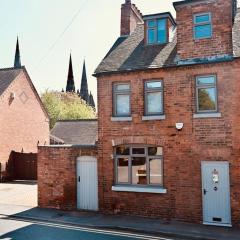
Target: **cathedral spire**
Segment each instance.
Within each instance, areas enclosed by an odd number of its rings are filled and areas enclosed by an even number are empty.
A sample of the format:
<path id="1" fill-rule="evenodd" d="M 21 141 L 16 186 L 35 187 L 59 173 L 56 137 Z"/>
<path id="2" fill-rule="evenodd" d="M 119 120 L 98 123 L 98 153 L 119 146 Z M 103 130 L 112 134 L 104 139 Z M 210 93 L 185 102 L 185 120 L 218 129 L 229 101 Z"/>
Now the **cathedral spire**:
<path id="1" fill-rule="evenodd" d="M 89 104 L 89 100 L 88 85 L 86 71 L 85 61 L 84 59 L 82 74 L 81 84 L 80 93 L 81 98 L 86 101 L 87 104 Z"/>
<path id="2" fill-rule="evenodd" d="M 95 108 L 95 104 L 93 96 L 91 92 L 90 91 L 89 101 L 89 105 L 94 108 Z"/>
<path id="3" fill-rule="evenodd" d="M 75 92 L 75 86 L 73 73 L 72 60 L 71 53 L 70 55 L 69 65 L 68 76 L 67 81 L 66 92 Z"/>
<path id="4" fill-rule="evenodd" d="M 21 68 L 21 61 L 20 52 L 19 45 L 18 36 L 17 38 L 16 49 L 15 53 L 14 68 Z"/>

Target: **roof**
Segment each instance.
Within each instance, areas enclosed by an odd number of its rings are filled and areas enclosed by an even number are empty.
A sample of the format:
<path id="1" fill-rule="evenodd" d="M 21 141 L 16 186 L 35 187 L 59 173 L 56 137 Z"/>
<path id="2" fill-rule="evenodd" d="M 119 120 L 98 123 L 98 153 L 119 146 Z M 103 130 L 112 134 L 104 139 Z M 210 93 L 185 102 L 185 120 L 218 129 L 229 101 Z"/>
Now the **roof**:
<path id="1" fill-rule="evenodd" d="M 96 69 L 95 74 L 102 73 L 124 71 L 141 70 L 141 69 L 162 67 L 166 65 L 172 64 L 174 59 L 176 55 L 176 39 L 172 42 L 166 44 L 158 45 L 144 45 L 144 24 L 139 24 L 131 35 L 121 43 L 117 46 L 107 55 Z"/>
<path id="2" fill-rule="evenodd" d="M 233 57 L 240 57 L 240 9 L 237 9 L 237 13 L 234 20 L 233 33 L 233 42 L 234 56 L 219 56 L 219 58 L 210 58 L 198 59 L 195 61 L 189 62 L 185 61 L 184 63 L 177 61 L 177 51 L 176 46 L 177 40 L 175 34 L 173 41 L 166 44 L 158 45 L 144 45 L 144 25 L 142 24 L 137 25 L 135 31 L 125 39 L 121 37 L 116 41 L 111 49 L 99 65 L 95 71 L 94 76 L 97 76 L 101 74 L 105 74 L 123 72 L 142 70 L 154 69 L 191 64 L 206 63 L 221 61 L 228 61 L 233 59 Z"/>
<path id="3" fill-rule="evenodd" d="M 23 69 L 5 68 L 7 69 L 0 69 L 0 97 L 10 85 L 17 77 L 22 71 L 23 73 Z"/>
<path id="4" fill-rule="evenodd" d="M 26 76 L 27 81 L 28 81 L 33 92 L 35 94 L 36 98 L 40 105 L 47 119 L 49 119 L 49 116 L 41 100 L 35 87 L 34 86 L 32 81 L 25 67 L 23 66 L 20 68 L 10 68 L 0 69 L 0 96 L 6 91 L 11 84 L 12 83 L 16 80 L 18 76 L 22 73 Z"/>
<path id="5" fill-rule="evenodd" d="M 64 141 L 64 144 L 85 145 L 92 145 L 92 146 L 96 145 L 97 138 L 98 124 L 97 119 L 85 119 L 81 120 L 65 120 L 57 121 L 54 127 L 51 131 L 51 135 L 56 138 Z"/>
<path id="6" fill-rule="evenodd" d="M 176 22 L 171 13 L 172 12 L 164 12 L 160 13 L 152 14 L 145 15 L 143 16 L 143 20 L 147 20 L 155 18 L 169 18 L 174 26 L 175 24 L 176 26 Z"/>

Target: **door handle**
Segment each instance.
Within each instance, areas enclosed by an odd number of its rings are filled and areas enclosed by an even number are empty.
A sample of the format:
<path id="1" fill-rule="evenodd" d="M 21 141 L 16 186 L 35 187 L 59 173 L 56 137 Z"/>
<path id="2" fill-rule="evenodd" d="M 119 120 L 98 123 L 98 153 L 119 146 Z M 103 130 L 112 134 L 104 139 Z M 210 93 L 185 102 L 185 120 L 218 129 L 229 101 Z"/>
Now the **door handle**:
<path id="1" fill-rule="evenodd" d="M 208 192 L 205 188 L 203 191 L 203 192 L 205 196 L 207 192 Z"/>
<path id="2" fill-rule="evenodd" d="M 80 175 L 78 178 L 78 182 L 82 181 L 81 180 Z"/>

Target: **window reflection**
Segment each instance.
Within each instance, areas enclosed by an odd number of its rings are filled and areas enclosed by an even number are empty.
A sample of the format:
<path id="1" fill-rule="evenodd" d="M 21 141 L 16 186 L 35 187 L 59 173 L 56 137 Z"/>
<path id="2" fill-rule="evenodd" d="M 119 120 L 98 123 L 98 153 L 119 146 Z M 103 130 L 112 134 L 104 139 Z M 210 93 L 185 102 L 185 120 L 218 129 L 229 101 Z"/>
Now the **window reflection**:
<path id="1" fill-rule="evenodd" d="M 149 166 L 150 172 L 150 184 L 162 184 L 162 164 L 161 159 L 153 158 L 151 159 L 149 159 L 149 163 L 150 167 Z"/>
<path id="2" fill-rule="evenodd" d="M 128 183 L 129 181 L 129 174 L 128 169 L 129 169 L 128 165 L 129 163 L 129 159 L 127 158 L 118 158 L 117 166 L 118 174 L 118 182 L 121 183 Z"/>
<path id="3" fill-rule="evenodd" d="M 147 177 L 146 158 L 144 157 L 133 157 L 132 160 L 132 184 L 141 184 L 146 185 L 147 183 Z"/>

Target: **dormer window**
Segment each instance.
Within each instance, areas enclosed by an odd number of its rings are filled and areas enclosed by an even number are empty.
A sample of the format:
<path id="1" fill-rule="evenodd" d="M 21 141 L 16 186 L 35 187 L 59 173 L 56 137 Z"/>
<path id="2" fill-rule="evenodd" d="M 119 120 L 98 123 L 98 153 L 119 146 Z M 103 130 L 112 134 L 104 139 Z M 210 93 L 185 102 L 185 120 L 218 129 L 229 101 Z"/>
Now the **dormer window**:
<path id="1" fill-rule="evenodd" d="M 202 14 L 198 14 L 194 15 L 194 39 L 198 39 L 211 38 L 212 34 L 212 25 L 211 14 L 209 13 L 206 13 Z"/>
<path id="2" fill-rule="evenodd" d="M 167 42 L 167 23 L 166 18 L 162 19 L 152 19 L 147 21 L 147 43 L 150 44 L 162 44 Z"/>

